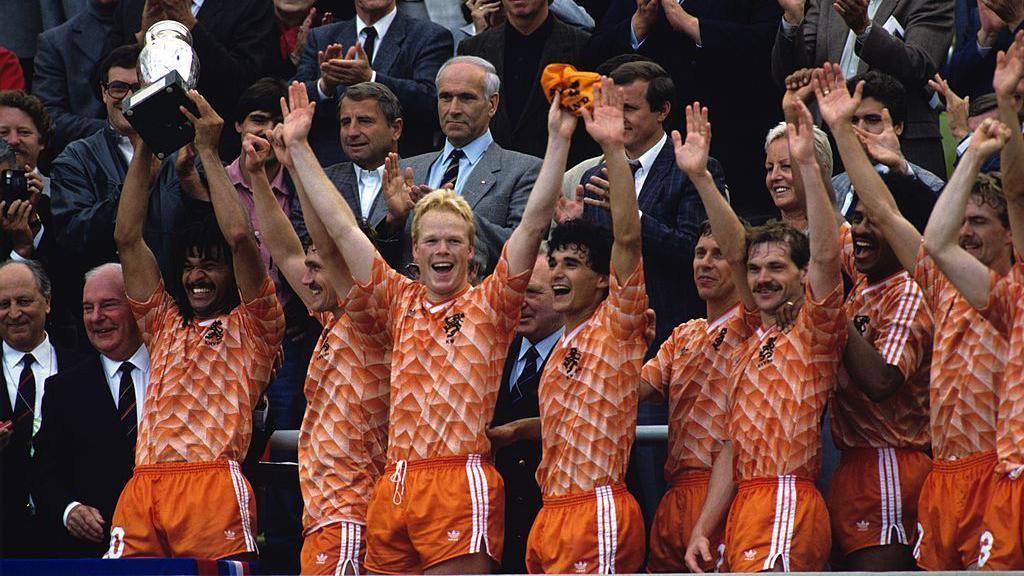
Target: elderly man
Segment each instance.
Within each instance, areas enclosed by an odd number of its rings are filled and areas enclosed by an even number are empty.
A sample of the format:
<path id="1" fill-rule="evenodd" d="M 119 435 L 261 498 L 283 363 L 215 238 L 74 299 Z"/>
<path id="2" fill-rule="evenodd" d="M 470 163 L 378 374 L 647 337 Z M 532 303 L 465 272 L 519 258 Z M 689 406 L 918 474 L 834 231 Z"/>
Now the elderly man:
<path id="1" fill-rule="evenodd" d="M 34 506 L 30 497 L 30 465 L 33 437 L 43 421 L 41 407 L 46 379 L 61 370 L 70 367 L 77 358 L 52 344 L 45 329 L 51 301 L 50 280 L 39 262 L 9 260 L 0 264 L 0 335 L 2 350 L 0 377 L 5 395 L 0 403 L 0 531 L 0 557 L 31 556 L 43 551 Z"/>
<path id="2" fill-rule="evenodd" d="M 401 165 L 412 169 L 416 184 L 434 189 L 449 186 L 467 201 L 474 213 L 476 224 L 475 250 L 485 259 L 484 275 L 493 270 L 503 246 L 522 217 L 529 193 L 539 173 L 541 162 L 539 158 L 505 149 L 494 140 L 488 125 L 499 108 L 500 81 L 494 66 L 481 58 L 473 56 L 458 56 L 446 62 L 439 71 L 436 80 L 438 93 L 437 111 L 446 139 L 442 150 L 406 159 Z M 412 261 L 411 230 L 411 202 L 407 202 L 398 210 L 393 211 L 395 230 L 405 230 L 399 270 Z"/>
<path id="3" fill-rule="evenodd" d="M 395 92 L 407 112 L 408 120 L 401 150 L 404 155 L 418 154 L 433 148 L 437 128 L 432 109 L 437 91 L 432 81 L 439 67 L 454 52 L 452 34 L 437 24 L 412 18 L 397 11 L 395 0 L 355 0 L 356 18 L 311 30 L 294 79 L 305 83 L 310 99 L 318 102 L 317 113 L 310 140 L 322 166 L 343 160 L 335 143 L 338 126 L 335 112 L 338 100 L 351 85 L 370 81 L 382 83 Z"/>
<path id="4" fill-rule="evenodd" d="M 121 264 L 108 263 L 86 273 L 82 305 L 88 339 L 97 352 L 70 369 L 48 379 L 42 409 L 44 424 L 36 436 L 33 466 L 33 496 L 38 507 L 40 527 L 49 537 L 46 553 L 52 556 L 101 556 L 107 547 L 111 517 L 121 491 L 132 474 L 137 432 L 149 377 L 149 356 L 126 297 Z"/>

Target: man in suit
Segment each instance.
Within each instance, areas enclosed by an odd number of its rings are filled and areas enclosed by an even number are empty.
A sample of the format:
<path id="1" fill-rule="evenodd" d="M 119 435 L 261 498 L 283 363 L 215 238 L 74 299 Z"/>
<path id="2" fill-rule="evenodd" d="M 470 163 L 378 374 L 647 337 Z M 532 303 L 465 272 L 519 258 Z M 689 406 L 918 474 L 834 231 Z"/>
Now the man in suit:
<path id="1" fill-rule="evenodd" d="M 590 37 L 588 33 L 565 24 L 549 13 L 548 0 L 503 0 L 507 22 L 461 42 L 458 51 L 460 55 L 478 56 L 493 64 L 501 81 L 500 101 L 491 122 L 491 130 L 495 141 L 503 147 L 537 157 L 544 156 L 547 132 L 546 123 L 548 101 L 540 84 L 541 72 L 550 63 L 565 63 L 580 67 L 585 59 L 585 48 Z M 569 163 L 574 164 L 585 158 L 594 156 L 597 150 L 593 143 L 587 138 L 580 123 L 574 137 Z"/>
<path id="2" fill-rule="evenodd" d="M 88 340 L 99 353 L 91 355 L 75 366 L 48 379 L 42 408 L 43 424 L 35 440 L 32 493 L 36 503 L 41 531 L 52 538 L 47 545 L 47 555 L 74 557 L 84 556 L 99 557 L 106 551 L 109 540 L 109 522 L 122 489 L 132 474 L 137 430 L 149 377 L 149 357 L 125 294 L 121 264 L 109 263 L 87 272 L 82 302 Z"/>
<path id="3" fill-rule="evenodd" d="M 154 23 L 161 20 L 175 20 L 185 25 L 190 31 L 194 49 L 201 66 L 197 88 L 208 100 L 221 117 L 233 117 L 235 106 L 243 91 L 261 76 L 268 44 L 275 38 L 276 26 L 272 3 L 265 0 L 122 0 L 118 8 L 110 38 L 110 47 L 131 43 L 143 44 L 145 31 Z M 222 158 L 234 158 L 239 152 L 239 140 L 228 130 L 221 133 L 220 154 Z"/>
<path id="4" fill-rule="evenodd" d="M 41 538 L 34 504 L 30 497 L 30 471 L 33 437 L 43 422 L 41 406 L 44 394 L 44 382 L 51 376 L 72 366 L 77 359 L 72 353 L 52 344 L 45 328 L 51 302 L 51 283 L 42 266 L 35 260 L 0 262 L 0 335 L 2 350 L 0 376 L 5 394 L 0 402 L 0 557 L 24 557 L 47 553 L 45 538 Z"/>
<path id="5" fill-rule="evenodd" d="M 316 28 L 310 31 L 295 79 L 305 83 L 310 99 L 318 103 L 310 141 L 322 165 L 329 165 L 345 160 L 336 145 L 338 130 L 337 106 L 340 98 L 350 85 L 372 81 L 386 85 L 400 100 L 405 110 L 405 128 L 400 150 L 405 157 L 433 149 L 437 130 L 433 109 L 436 97 L 435 76 L 442 63 L 453 54 L 453 40 L 450 32 L 437 24 L 412 18 L 396 11 L 395 0 L 355 0 L 356 17 L 350 20 Z"/>
<path id="6" fill-rule="evenodd" d="M 554 294 L 550 284 L 551 272 L 546 251 L 542 249 L 532 273 L 523 304 L 516 338 L 511 344 L 505 365 L 491 428 L 488 433 L 495 451 L 495 465 L 505 483 L 505 541 L 501 569 L 504 574 L 526 574 L 525 558 L 527 537 L 534 520 L 542 505 L 541 493 L 536 481 L 536 471 L 541 459 L 538 385 L 548 357 L 564 331 L 564 317 L 554 310 Z"/>
<path id="7" fill-rule="evenodd" d="M 83 11 L 63 24 L 40 34 L 35 61 L 33 92 L 40 98 L 56 125 L 56 132 L 51 145 L 51 157 L 55 157 L 69 142 L 89 136 L 105 126 L 105 108 L 93 80 L 93 73 L 103 57 L 107 38 L 113 24 L 114 16 L 119 0 L 91 0 Z"/>
<path id="8" fill-rule="evenodd" d="M 450 186 L 470 204 L 476 219 L 475 250 L 485 264 L 481 275 L 490 274 L 497 262 L 503 246 L 520 220 L 542 163 L 539 158 L 505 149 L 495 141 L 488 126 L 500 106 L 500 81 L 493 65 L 488 61 L 472 56 L 458 56 L 445 63 L 437 77 L 437 111 L 446 139 L 443 149 L 404 160 L 401 165 L 407 170 L 411 168 L 415 182 L 423 189 L 435 189 Z M 404 231 L 401 258 L 396 268 L 401 271 L 412 261 L 410 201 L 394 209 L 395 222 L 388 235 L 392 237 L 399 231 Z"/>
<path id="9" fill-rule="evenodd" d="M 939 130 L 938 113 L 928 104 L 932 96 L 926 84 L 945 61 L 952 36 L 954 4 L 949 0 L 854 0 L 848 3 L 851 9 L 841 11 L 828 1 L 806 0 L 778 0 L 784 12 L 772 53 L 772 74 L 780 87 L 788 75 L 799 69 L 821 66 L 826 61 L 840 64 L 847 79 L 873 68 L 888 73 L 902 82 L 907 90 L 907 120 L 902 145 L 908 159 L 942 178 L 946 176 L 945 162 Z"/>

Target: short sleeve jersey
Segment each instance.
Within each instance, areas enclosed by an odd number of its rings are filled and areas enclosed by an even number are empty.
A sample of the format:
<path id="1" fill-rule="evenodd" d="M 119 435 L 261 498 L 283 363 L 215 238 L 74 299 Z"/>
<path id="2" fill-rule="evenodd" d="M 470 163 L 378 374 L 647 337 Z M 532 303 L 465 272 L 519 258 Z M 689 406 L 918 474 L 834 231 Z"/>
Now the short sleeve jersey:
<path id="1" fill-rule="evenodd" d="M 987 307 L 980 311 L 1002 335 L 1008 338 L 1009 344 L 1004 376 L 1004 385 L 1001 391 L 997 417 L 996 446 L 998 457 L 997 472 L 1018 476 L 1024 468 L 1024 306 L 1020 305 L 1024 297 L 1024 264 L 1018 261 L 1009 274 L 1001 278 L 994 271 L 990 271 L 990 293 Z"/>
<path id="2" fill-rule="evenodd" d="M 147 302 L 129 301 L 151 356 L 150 381 L 139 430 L 136 457 L 136 465 L 172 462 L 194 462 L 220 460 L 242 461 L 250 443 L 252 410 L 269 381 L 274 360 L 284 335 L 284 314 L 276 296 L 273 282 L 268 277 L 256 298 L 238 305 L 228 314 L 202 321 L 190 320 L 184 327 L 175 302 L 166 292 L 162 281 Z"/>
<path id="3" fill-rule="evenodd" d="M 814 301 L 808 285 L 805 289 L 805 300 L 793 325 L 783 333 L 775 326 L 760 328 L 737 349 L 731 375 L 730 436 L 734 444 L 737 480 L 792 475 L 814 479 L 820 468 L 820 421 L 829 396 L 833 390 L 846 338 L 846 322 L 842 307 L 842 284 L 819 301 Z"/>
<path id="4" fill-rule="evenodd" d="M 995 449 L 997 412 L 1008 348 L 1008 340 L 964 298 L 921 247 L 918 253 L 914 276 L 933 315 L 934 333 L 930 389 L 931 438 L 934 457 L 941 459 L 953 459 Z"/>
<path id="5" fill-rule="evenodd" d="M 537 480 L 545 497 L 592 490 L 597 487 L 623 482 L 635 433 L 640 374 L 647 346 L 643 336 L 646 325 L 644 314 L 648 304 L 641 261 L 621 285 L 614 273 L 609 275 L 609 294 L 589 319 L 561 337 L 548 358 L 539 386 L 539 398 L 542 433 L 542 459 L 537 471 Z"/>
<path id="6" fill-rule="evenodd" d="M 355 286 L 347 311 L 362 331 L 386 331 L 394 336 L 391 370 L 391 406 L 388 445 L 388 463 L 473 454 L 489 454 L 492 450 L 485 431 L 492 419 L 506 355 L 514 335 L 531 269 L 511 277 L 504 249 L 495 271 L 477 286 L 465 290 L 445 302 L 435 303 L 428 300 L 425 286 L 397 273 L 376 253 L 369 282 Z"/>
<path id="7" fill-rule="evenodd" d="M 861 276 L 848 297 L 844 307 L 847 320 L 882 357 L 884 362 L 899 369 L 905 380 L 896 393 L 880 402 L 872 401 L 853 381 L 844 366 L 839 372 L 835 393 L 830 402 L 833 439 L 839 449 L 891 447 L 927 450 L 930 445 L 928 399 L 932 341 L 932 318 L 920 288 L 905 270 L 875 283 L 869 283 L 865 276 Z"/>
<path id="8" fill-rule="evenodd" d="M 705 319 L 695 319 L 677 327 L 660 348 L 656 356 L 647 362 L 642 369 L 642 378 L 668 400 L 668 457 L 665 468 L 666 480 L 685 472 L 700 470 L 710 470 L 724 440 L 728 439 L 728 367 L 734 351 L 752 332 L 745 324 L 729 321 L 735 316 L 744 315 L 740 304 L 710 323 Z"/>
<path id="9" fill-rule="evenodd" d="M 391 337 L 385 332 L 363 332 L 342 312 L 316 314 L 324 328 L 311 357 L 304 390 L 307 403 L 298 441 L 299 480 L 304 502 L 303 526 L 306 535 L 322 526 L 339 521 L 364 523 L 373 486 L 383 471 L 386 457 L 391 347 Z"/>

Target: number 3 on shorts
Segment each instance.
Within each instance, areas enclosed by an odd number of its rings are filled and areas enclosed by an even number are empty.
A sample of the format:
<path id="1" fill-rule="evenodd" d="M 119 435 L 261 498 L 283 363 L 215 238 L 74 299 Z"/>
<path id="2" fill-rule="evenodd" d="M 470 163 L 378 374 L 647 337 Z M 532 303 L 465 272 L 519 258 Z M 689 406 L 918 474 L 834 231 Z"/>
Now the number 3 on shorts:
<path id="1" fill-rule="evenodd" d="M 122 556 L 124 548 L 124 538 L 125 532 L 123 527 L 118 526 L 111 528 L 110 548 L 104 556 L 104 558 L 110 559 L 117 559 Z"/>
<path id="2" fill-rule="evenodd" d="M 994 542 L 994 536 L 990 531 L 986 530 L 981 534 L 979 541 L 979 548 L 978 568 L 983 567 L 989 558 Z"/>

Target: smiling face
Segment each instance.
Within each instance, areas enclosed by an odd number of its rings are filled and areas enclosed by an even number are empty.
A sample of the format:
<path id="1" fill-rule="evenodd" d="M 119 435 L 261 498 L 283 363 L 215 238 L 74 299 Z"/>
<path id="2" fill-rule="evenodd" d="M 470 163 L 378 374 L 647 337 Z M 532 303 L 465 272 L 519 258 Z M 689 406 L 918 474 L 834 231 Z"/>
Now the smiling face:
<path id="1" fill-rule="evenodd" d="M 348 158 L 365 170 L 374 170 L 383 164 L 388 153 L 397 149 L 397 143 L 402 133 L 402 119 L 396 119 L 394 124 L 389 124 L 377 100 L 368 98 L 360 100 L 343 97 L 339 109 L 340 135 L 342 148 Z"/>
<path id="2" fill-rule="evenodd" d="M 703 235 L 699 239 L 694 252 L 693 267 L 694 279 L 700 298 L 707 302 L 730 300 L 735 300 L 735 289 L 730 265 L 722 253 L 718 244 L 711 235 Z"/>
<path id="3" fill-rule="evenodd" d="M 413 256 L 419 270 L 419 281 L 426 286 L 429 300 L 442 301 L 451 298 L 468 285 L 468 269 L 474 250 L 467 222 L 456 213 L 441 209 L 435 209 L 422 213 L 417 222 L 416 236 L 413 246 Z"/>
<path id="4" fill-rule="evenodd" d="M 27 353 L 40 344 L 45 336 L 45 322 L 50 309 L 50 302 L 40 291 L 31 270 L 23 264 L 9 264 L 0 269 L 0 338 L 15 350 Z"/>
<path id="5" fill-rule="evenodd" d="M 872 224 L 858 204 L 851 212 L 849 219 L 854 250 L 854 260 L 856 269 L 867 277 L 872 282 L 883 279 L 899 271 L 902 267 L 891 247 L 885 239 L 882 231 Z"/>
<path id="6" fill-rule="evenodd" d="M 232 267 L 219 249 L 211 248 L 204 254 L 199 254 L 197 250 L 190 250 L 186 256 L 182 273 L 182 283 L 190 306 L 198 319 L 212 318 L 228 311 L 228 306 L 237 290 L 234 278 Z"/>
<path id="7" fill-rule="evenodd" d="M 142 343 L 140 332 L 125 293 L 122 272 L 114 266 L 98 270 L 86 281 L 83 292 L 83 316 L 84 324 L 89 341 L 97 351 L 115 361 L 124 361 L 131 357 Z"/>
<path id="8" fill-rule="evenodd" d="M 785 137 L 774 139 L 767 147 L 765 165 L 765 184 L 771 195 L 774 204 L 780 211 L 787 212 L 797 210 L 803 206 L 804 200 L 798 193 L 793 183 L 793 175 L 790 160 L 790 155 L 787 141 Z"/>
<path id="9" fill-rule="evenodd" d="M 101 90 L 102 99 L 106 108 L 108 120 L 117 133 L 121 135 L 133 135 L 135 131 L 124 115 L 121 107 L 123 100 L 132 94 L 131 89 L 120 98 L 113 98 L 106 89 Z M 109 69 L 107 76 L 108 85 L 116 82 L 133 86 L 139 83 L 137 68 L 125 68 L 114 66 Z"/>
<path id="10" fill-rule="evenodd" d="M 593 270 L 589 264 L 590 259 L 586 249 L 576 245 L 567 245 L 554 250 L 548 258 L 548 262 L 551 273 L 551 286 L 554 296 L 553 306 L 554 310 L 564 315 L 567 323 L 577 324 L 592 313 L 607 295 L 609 284 L 608 275 L 600 274 Z"/>
<path id="11" fill-rule="evenodd" d="M 960 230 L 959 241 L 960 246 L 988 267 L 994 267 L 999 261 L 1009 261 L 1012 248 L 1012 239 L 1011 230 L 1004 226 L 996 209 L 981 200 L 979 196 L 972 195 L 966 206 L 965 217 Z"/>
<path id="12" fill-rule="evenodd" d="M 40 154 L 45 147 L 42 140 L 42 136 L 32 119 L 28 114 L 19 108 L 7 106 L 0 106 L 0 138 L 4 139 L 16 153 L 16 160 L 19 167 L 28 165 L 34 168 L 37 164 Z"/>
<path id="13" fill-rule="evenodd" d="M 762 313 L 773 314 L 782 305 L 787 302 L 797 302 L 802 299 L 805 270 L 797 267 L 790 255 L 790 248 L 786 243 L 771 241 L 752 245 L 749 249 L 747 263 L 747 281 L 757 307 Z"/>
<path id="14" fill-rule="evenodd" d="M 438 112 L 442 131 L 454 147 L 461 148 L 486 132 L 490 122 L 496 111 L 499 98 L 497 93 L 488 98 L 485 94 L 485 70 L 471 63 L 460 62 L 449 65 L 443 70 L 438 79 Z"/>
<path id="15" fill-rule="evenodd" d="M 314 246 L 310 246 L 307 252 L 305 260 L 305 271 L 301 280 L 302 284 L 307 288 L 312 296 L 310 310 L 314 312 L 324 312 L 336 310 L 338 306 L 338 296 L 323 268 L 323 263 Z"/>

